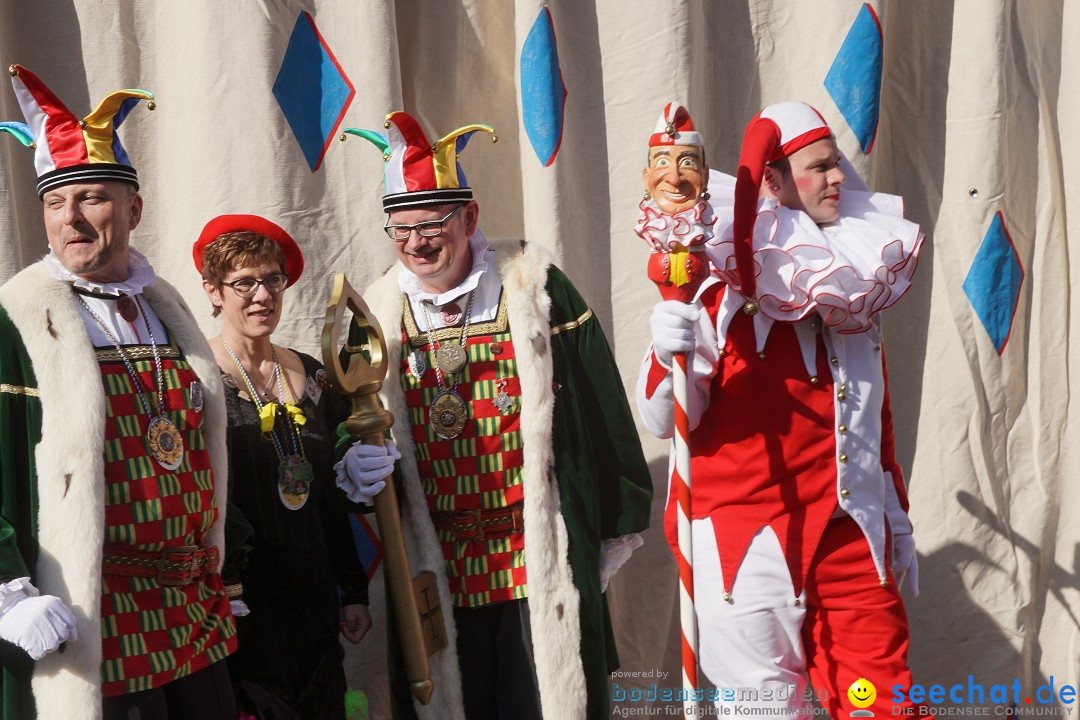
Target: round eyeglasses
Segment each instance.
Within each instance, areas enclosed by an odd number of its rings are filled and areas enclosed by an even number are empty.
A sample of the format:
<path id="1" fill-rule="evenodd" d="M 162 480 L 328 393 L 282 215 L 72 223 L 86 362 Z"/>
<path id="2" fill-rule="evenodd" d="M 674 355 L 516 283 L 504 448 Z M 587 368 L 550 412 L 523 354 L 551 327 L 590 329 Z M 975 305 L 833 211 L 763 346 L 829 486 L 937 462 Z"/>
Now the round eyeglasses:
<path id="1" fill-rule="evenodd" d="M 260 285 L 264 286 L 270 293 L 275 294 L 282 292 L 288 285 L 289 277 L 287 273 L 279 272 L 270 274 L 261 279 L 247 277 L 229 282 L 225 282 L 221 284 L 231 287 L 236 294 L 245 299 L 253 297 L 256 293 Z"/>
<path id="2" fill-rule="evenodd" d="M 423 222 L 412 225 L 402 224 L 384 224 L 384 230 L 390 238 L 396 241 L 408 240 L 414 230 L 422 237 L 436 237 L 442 233 L 444 224 L 466 205 L 460 204 L 441 219 Z"/>

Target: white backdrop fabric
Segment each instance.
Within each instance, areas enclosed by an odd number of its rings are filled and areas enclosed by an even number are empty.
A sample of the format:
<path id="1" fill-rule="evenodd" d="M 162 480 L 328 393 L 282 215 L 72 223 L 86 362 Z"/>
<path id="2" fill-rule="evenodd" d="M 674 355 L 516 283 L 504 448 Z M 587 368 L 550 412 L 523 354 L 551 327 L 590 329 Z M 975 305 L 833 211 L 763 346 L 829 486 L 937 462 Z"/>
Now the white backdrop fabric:
<path id="1" fill-rule="evenodd" d="M 262 213 L 291 231 L 304 249 L 308 270 L 290 293 L 276 342 L 316 354 L 331 272 L 342 271 L 361 289 L 393 262 L 393 249 L 381 230 L 381 163 L 377 151 L 360 139 L 331 143 L 319 171 L 311 172 L 271 90 L 297 17 L 307 10 L 357 90 L 343 125 L 379 129 L 386 112 L 401 108 L 416 115 L 435 138 L 469 122 L 493 124 L 501 142 L 475 137 L 461 159 L 481 206 L 481 224 L 488 236 L 525 237 L 550 248 L 601 319 L 630 389 L 649 339 L 646 318 L 659 296 L 644 275 L 648 247 L 633 234 L 647 139 L 664 103 L 677 98 L 691 110 L 713 168 L 733 173 L 744 123 L 763 105 L 793 98 L 814 104 L 836 129 L 841 147 L 875 189 L 904 195 L 908 213 L 929 235 L 913 288 L 885 319 L 899 457 L 909 483 L 923 594 L 909 603 L 915 681 L 927 684 L 1023 682 L 1025 688 L 1080 678 L 1080 484 L 1067 468 L 1078 467 L 1080 412 L 1070 399 L 1080 345 L 1071 343 L 1074 317 L 1069 235 L 1080 236 L 1069 198 L 1080 185 L 1080 144 L 1070 133 L 1080 109 L 1080 5 L 1062 0 L 876 0 L 885 45 L 880 118 L 875 148 L 865 157 L 822 82 L 862 3 L 846 0 L 552 0 L 551 9 L 567 96 L 562 144 L 554 164 L 543 168 L 520 127 L 519 49 L 544 4 L 531 0 L 189 0 L 182 2 L 72 0 L 0 1 L 0 61 L 30 67 L 81 117 L 111 90 L 139 86 L 158 95 L 157 111 L 135 110 L 120 132 L 142 179 L 146 210 L 133 242 L 184 295 L 209 334 L 217 333 L 189 251 L 204 222 L 221 212 Z M 667 446 L 642 433 L 657 488 L 653 530 L 610 590 L 624 671 L 671 671 L 669 685 L 678 684 L 677 579 L 660 527 Z M 1008 343 L 999 356 L 962 287 L 988 226 L 1001 211 L 1025 273 Z M 31 154 L 9 138 L 0 138 L 1 279 L 38 259 L 46 250 Z M 368 692 L 374 717 L 387 717 L 380 575 L 376 580 L 375 633 L 349 655 L 349 685 Z M 12 91 L 0 89 L 0 119 L 21 119 Z"/>

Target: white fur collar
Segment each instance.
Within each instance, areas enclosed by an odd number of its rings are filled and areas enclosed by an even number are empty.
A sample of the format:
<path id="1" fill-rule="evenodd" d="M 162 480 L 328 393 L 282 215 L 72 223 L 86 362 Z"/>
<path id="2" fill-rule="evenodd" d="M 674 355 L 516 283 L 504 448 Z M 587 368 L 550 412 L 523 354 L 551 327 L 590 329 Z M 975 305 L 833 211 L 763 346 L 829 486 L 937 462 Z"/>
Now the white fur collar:
<path id="1" fill-rule="evenodd" d="M 39 509 L 38 516 L 40 550 L 35 579 L 42 593 L 56 595 L 72 609 L 77 621 L 78 640 L 66 644 L 64 653 L 51 653 L 35 664 L 33 683 L 39 718 L 79 717 L 94 720 L 101 718 L 100 671 L 101 656 L 100 625 L 101 559 L 104 535 L 104 444 L 105 406 L 98 363 L 69 283 L 55 279 L 45 263 L 39 262 L 22 271 L 0 288 L 0 298 L 27 349 L 37 379 L 42 411 L 42 440 L 35 452 Z M 207 539 L 223 551 L 227 477 L 225 438 L 226 413 L 219 372 L 210 350 L 187 306 L 171 286 L 160 280 L 143 295 L 181 349 L 204 386 L 204 435 L 213 467 L 219 519 Z"/>

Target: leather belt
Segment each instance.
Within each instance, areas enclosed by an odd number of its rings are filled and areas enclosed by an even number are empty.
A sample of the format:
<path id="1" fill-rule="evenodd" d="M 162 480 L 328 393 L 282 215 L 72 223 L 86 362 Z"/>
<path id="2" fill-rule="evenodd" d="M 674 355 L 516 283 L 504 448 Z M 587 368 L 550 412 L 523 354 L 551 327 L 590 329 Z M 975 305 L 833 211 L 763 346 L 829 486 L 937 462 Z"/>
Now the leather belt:
<path id="1" fill-rule="evenodd" d="M 433 511 L 431 514 L 435 529 L 452 533 L 457 540 L 481 540 L 486 537 L 515 532 L 522 532 L 524 528 L 521 502 L 504 508 L 446 511 Z"/>
<path id="2" fill-rule="evenodd" d="M 103 553 L 102 564 L 102 574 L 155 578 L 160 586 L 183 586 L 191 584 L 198 578 L 216 572 L 219 556 L 217 547 L 204 548 L 197 546 L 171 546 L 155 552 L 142 551 L 122 546 L 106 546 Z"/>

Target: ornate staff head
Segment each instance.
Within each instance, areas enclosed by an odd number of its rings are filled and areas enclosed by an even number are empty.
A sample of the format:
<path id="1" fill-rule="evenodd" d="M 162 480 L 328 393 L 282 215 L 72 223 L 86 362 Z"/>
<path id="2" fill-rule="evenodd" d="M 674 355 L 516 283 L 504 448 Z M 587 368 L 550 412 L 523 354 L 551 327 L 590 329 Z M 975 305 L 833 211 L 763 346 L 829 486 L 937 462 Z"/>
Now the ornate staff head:
<path id="1" fill-rule="evenodd" d="M 648 164 L 641 172 L 646 191 L 639 206 L 640 216 L 635 230 L 654 250 L 649 260 L 648 275 L 657 285 L 663 298 L 690 302 L 709 272 L 709 264 L 701 250 L 712 235 L 713 216 L 707 201 L 708 168 L 705 161 L 702 135 L 696 130 L 687 109 L 674 100 L 665 106 L 649 140 Z"/>

